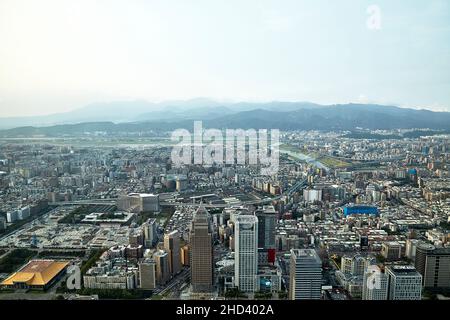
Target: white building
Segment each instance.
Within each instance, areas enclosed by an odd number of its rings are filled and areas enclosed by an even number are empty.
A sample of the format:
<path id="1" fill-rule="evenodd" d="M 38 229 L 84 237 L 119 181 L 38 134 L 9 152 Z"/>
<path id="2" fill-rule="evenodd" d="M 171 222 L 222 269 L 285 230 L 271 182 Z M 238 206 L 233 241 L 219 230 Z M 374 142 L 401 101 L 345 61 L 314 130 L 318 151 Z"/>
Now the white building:
<path id="1" fill-rule="evenodd" d="M 235 217 L 235 284 L 242 292 L 254 292 L 256 289 L 256 277 L 258 270 L 258 218 L 253 215 L 240 215 Z"/>
<path id="2" fill-rule="evenodd" d="M 17 214 L 18 220 L 22 220 L 27 219 L 30 215 L 30 208 L 31 207 L 27 206 L 22 208 L 18 210 L 17 209 Z"/>
<path id="3" fill-rule="evenodd" d="M 7 222 L 9 223 L 13 223 L 18 220 L 18 211 L 16 210 L 12 211 L 7 212 Z"/>
<path id="4" fill-rule="evenodd" d="M 406 241 L 405 256 L 413 261 L 415 260 L 417 245 L 419 241 L 420 240 L 414 239 L 407 239 Z"/>
<path id="5" fill-rule="evenodd" d="M 322 262 L 314 249 L 291 249 L 291 256 L 290 264 L 289 299 L 292 300 L 309 300 L 313 299 L 317 300 L 321 299 L 322 268 Z"/>
<path id="6" fill-rule="evenodd" d="M 309 202 L 321 201 L 322 199 L 322 189 L 304 189 L 303 191 L 303 195 L 304 201 Z"/>
<path id="7" fill-rule="evenodd" d="M 388 276 L 389 287 L 388 300 L 421 300 L 422 284 L 422 277 L 420 273 L 412 266 L 406 265 L 392 265 L 386 267 L 386 272 Z"/>

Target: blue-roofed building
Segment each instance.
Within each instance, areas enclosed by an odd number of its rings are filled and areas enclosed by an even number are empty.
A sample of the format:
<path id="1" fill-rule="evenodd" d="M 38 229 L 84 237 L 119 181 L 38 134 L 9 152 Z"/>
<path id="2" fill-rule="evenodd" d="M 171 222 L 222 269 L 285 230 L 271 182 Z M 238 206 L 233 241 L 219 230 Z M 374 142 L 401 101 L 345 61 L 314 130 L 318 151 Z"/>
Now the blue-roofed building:
<path id="1" fill-rule="evenodd" d="M 356 214 L 374 215 L 378 215 L 379 213 L 377 207 L 373 206 L 370 206 L 358 205 L 356 206 L 348 206 L 344 207 L 344 216 L 346 217 L 350 215 Z"/>

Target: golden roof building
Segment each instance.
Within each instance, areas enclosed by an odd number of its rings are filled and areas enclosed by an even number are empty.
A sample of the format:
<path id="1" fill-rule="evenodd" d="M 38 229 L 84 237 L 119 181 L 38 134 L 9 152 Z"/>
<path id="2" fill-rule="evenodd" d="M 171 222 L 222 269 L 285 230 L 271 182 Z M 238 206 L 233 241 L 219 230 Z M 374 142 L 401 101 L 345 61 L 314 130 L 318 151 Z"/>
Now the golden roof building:
<path id="1" fill-rule="evenodd" d="M 36 289 L 45 290 L 52 286 L 65 272 L 69 262 L 65 261 L 45 260 L 31 260 L 30 262 L 4 280 L 0 285 L 4 287 L 15 289 Z"/>

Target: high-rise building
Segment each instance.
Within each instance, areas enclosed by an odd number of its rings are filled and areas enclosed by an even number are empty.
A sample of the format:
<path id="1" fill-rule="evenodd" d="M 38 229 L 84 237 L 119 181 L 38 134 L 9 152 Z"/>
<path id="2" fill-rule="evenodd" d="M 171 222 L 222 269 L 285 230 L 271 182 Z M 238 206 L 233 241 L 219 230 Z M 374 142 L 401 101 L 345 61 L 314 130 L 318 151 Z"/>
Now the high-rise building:
<path id="1" fill-rule="evenodd" d="M 341 257 L 341 271 L 345 274 L 351 274 L 352 270 L 353 256 L 349 256 L 345 255 Z"/>
<path id="2" fill-rule="evenodd" d="M 155 218 L 150 218 L 143 224 L 142 229 L 143 227 L 144 241 L 145 247 L 148 248 L 155 246 L 158 240 L 158 234 L 157 230 L 158 226 Z"/>
<path id="3" fill-rule="evenodd" d="M 388 300 L 388 277 L 385 273 L 381 272 L 380 268 L 376 265 L 370 265 L 366 270 L 364 274 L 363 283 L 362 300 Z"/>
<path id="4" fill-rule="evenodd" d="M 273 206 L 264 206 L 263 208 L 256 211 L 256 215 L 258 219 L 258 248 L 269 249 L 275 249 L 276 245 L 275 246 L 276 226 L 276 212 Z"/>
<path id="5" fill-rule="evenodd" d="M 421 300 L 422 284 L 422 277 L 420 273 L 412 266 L 408 265 L 388 265 L 385 270 L 388 277 L 388 283 L 389 288 L 388 293 L 388 300 Z"/>
<path id="6" fill-rule="evenodd" d="M 148 258 L 138 264 L 139 270 L 139 287 L 142 289 L 154 289 L 156 286 L 156 264 L 154 260 L 152 259 L 148 259 Z"/>
<path id="7" fill-rule="evenodd" d="M 389 261 L 393 261 L 400 260 L 402 255 L 402 246 L 399 242 L 395 241 L 388 241 L 390 242 L 386 242 L 382 243 L 382 246 L 381 253 L 386 260 Z"/>
<path id="8" fill-rule="evenodd" d="M 418 243 L 416 250 L 416 255 L 415 266 L 417 270 L 423 277 L 422 283 L 425 288 L 450 288 L 450 248 L 437 248 L 431 244 L 423 243 Z"/>
<path id="9" fill-rule="evenodd" d="M 0 216 L 0 230 L 5 230 L 7 226 L 6 223 L 6 219 L 4 217 Z"/>
<path id="10" fill-rule="evenodd" d="M 180 247 L 180 236 L 178 231 L 176 230 L 171 232 L 164 235 L 164 247 L 167 252 L 169 256 L 169 268 L 171 275 L 176 275 L 181 270 Z"/>
<path id="11" fill-rule="evenodd" d="M 428 252 L 432 252 L 435 248 L 432 244 L 420 241 L 417 245 L 416 247 L 415 260 L 415 268 L 424 278 L 426 266 L 426 261 Z M 423 278 L 422 281 L 424 280 Z"/>
<path id="12" fill-rule="evenodd" d="M 313 299 L 317 300 L 321 298 L 322 268 L 322 263 L 316 251 L 312 249 L 291 249 L 289 292 L 289 300 L 309 300 Z"/>
<path id="13" fill-rule="evenodd" d="M 194 216 L 191 224 L 189 241 L 190 239 L 190 263 L 192 291 L 195 292 L 211 292 L 213 288 L 213 241 L 212 228 L 209 214 L 204 207 L 199 207 Z"/>
<path id="14" fill-rule="evenodd" d="M 360 255 L 355 255 L 352 260 L 351 267 L 351 274 L 355 276 L 360 276 L 364 275 L 364 273 L 366 266 L 366 258 Z"/>
<path id="15" fill-rule="evenodd" d="M 240 291 L 247 292 L 254 292 L 256 288 L 256 277 L 258 270 L 258 218 L 253 215 L 239 215 L 235 217 L 235 272 L 235 284 L 239 289 Z"/>
<path id="16" fill-rule="evenodd" d="M 258 219 L 258 238 L 259 264 L 272 264 L 275 262 L 276 234 L 276 212 L 274 206 L 265 206 L 255 212 Z"/>
<path id="17" fill-rule="evenodd" d="M 413 261 L 415 261 L 416 255 L 416 251 L 419 240 L 415 239 L 407 239 L 406 242 L 405 252 L 405 256 Z"/>
<path id="18" fill-rule="evenodd" d="M 156 283 L 159 285 L 164 285 L 170 279 L 170 275 L 169 262 L 168 253 L 163 250 L 159 250 L 154 253 L 153 258 L 155 260 L 156 266 Z"/>

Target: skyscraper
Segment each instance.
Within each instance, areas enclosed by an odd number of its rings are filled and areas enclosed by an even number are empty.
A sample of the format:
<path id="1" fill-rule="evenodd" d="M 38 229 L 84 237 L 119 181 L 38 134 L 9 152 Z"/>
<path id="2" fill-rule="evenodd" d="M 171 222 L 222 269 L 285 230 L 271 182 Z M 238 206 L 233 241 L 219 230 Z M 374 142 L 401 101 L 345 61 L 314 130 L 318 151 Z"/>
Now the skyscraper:
<path id="1" fill-rule="evenodd" d="M 276 242 L 275 238 L 276 234 L 276 212 L 273 206 L 265 206 L 255 212 L 258 219 L 258 240 L 259 262 L 261 264 L 273 264 L 275 261 L 275 254 Z"/>
<path id="2" fill-rule="evenodd" d="M 154 260 L 148 258 L 138 264 L 139 268 L 139 287 L 142 289 L 154 289 L 156 286 L 156 264 Z"/>
<path id="3" fill-rule="evenodd" d="M 175 275 L 179 272 L 181 268 L 180 249 L 180 236 L 178 231 L 176 230 L 171 232 L 164 235 L 164 249 L 168 252 L 169 262 L 169 268 L 171 275 Z"/>
<path id="4" fill-rule="evenodd" d="M 391 265 L 386 267 L 386 272 L 388 276 L 389 287 L 388 296 L 388 300 L 421 300 L 422 284 L 422 277 L 420 273 L 412 266 L 398 265 Z"/>
<path id="5" fill-rule="evenodd" d="M 213 250 L 212 229 L 209 214 L 203 207 L 199 207 L 199 208 L 194 215 L 191 225 L 190 232 L 190 263 L 192 291 L 195 292 L 211 292 L 213 288 Z"/>
<path id="6" fill-rule="evenodd" d="M 256 287 L 256 277 L 258 269 L 258 218 L 253 215 L 241 215 L 236 216 L 235 227 L 235 284 L 242 292 L 254 292 Z"/>
<path id="7" fill-rule="evenodd" d="M 315 250 L 311 249 L 291 249 L 290 272 L 290 279 L 289 300 L 309 300 L 314 299 L 316 300 L 321 299 L 322 263 Z"/>
<path id="8" fill-rule="evenodd" d="M 159 286 L 160 285 L 166 284 L 170 277 L 170 276 L 168 253 L 163 250 L 158 250 L 158 251 L 154 253 L 153 257 L 155 261 L 156 265 L 156 282 Z"/>
<path id="9" fill-rule="evenodd" d="M 418 243 L 416 250 L 416 255 L 415 266 L 417 270 L 423 277 L 422 282 L 423 286 L 427 288 L 450 288 L 450 248 L 437 248 L 431 244 L 423 243 Z"/>
<path id="10" fill-rule="evenodd" d="M 154 218 L 150 218 L 142 225 L 144 236 L 144 241 L 145 247 L 149 248 L 154 246 L 158 240 L 157 225 L 156 219 Z"/>

